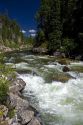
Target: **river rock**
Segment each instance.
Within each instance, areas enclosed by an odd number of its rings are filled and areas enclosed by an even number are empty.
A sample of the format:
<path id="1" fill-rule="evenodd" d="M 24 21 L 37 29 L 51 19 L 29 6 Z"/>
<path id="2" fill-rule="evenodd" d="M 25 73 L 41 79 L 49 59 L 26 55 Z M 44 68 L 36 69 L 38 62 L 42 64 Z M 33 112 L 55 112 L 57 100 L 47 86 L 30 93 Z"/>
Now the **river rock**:
<path id="1" fill-rule="evenodd" d="M 68 81 L 70 79 L 74 77 L 72 77 L 68 74 L 62 73 L 60 73 L 54 76 L 53 77 L 54 82 L 55 81 L 59 81 L 64 83 Z"/>
<path id="2" fill-rule="evenodd" d="M 18 78 L 15 80 L 14 80 L 9 88 L 9 91 L 13 93 L 13 94 L 20 95 L 20 93 L 24 88 L 26 84 L 22 79 Z"/>
<path id="3" fill-rule="evenodd" d="M 6 106 L 2 105 L 0 105 L 0 121 L 3 121 L 6 117 L 8 113 L 8 108 Z"/>
<path id="4" fill-rule="evenodd" d="M 39 48 L 33 48 L 32 52 L 33 50 L 33 52 L 42 53 L 47 53 L 48 50 L 45 48 L 37 47 Z"/>
<path id="5" fill-rule="evenodd" d="M 63 72 L 66 72 L 71 71 L 69 70 L 71 69 L 66 66 L 63 67 Z"/>
<path id="6" fill-rule="evenodd" d="M 41 125 L 38 119 L 34 117 L 34 120 L 33 118 L 29 124 L 26 125 Z"/>
<path id="7" fill-rule="evenodd" d="M 35 114 L 34 111 L 30 110 L 28 101 L 25 100 L 21 98 L 17 95 L 15 95 L 12 93 L 10 93 L 9 97 L 10 95 L 10 103 L 11 101 L 10 105 L 15 108 L 17 116 L 17 119 L 20 119 L 18 121 L 20 121 L 21 125 L 28 125 L 30 122 L 30 125 L 40 125 L 40 123 L 36 118 L 34 119 Z M 15 124 L 16 122 L 17 121 L 14 122 Z"/>
<path id="8" fill-rule="evenodd" d="M 60 58 L 65 58 L 65 53 L 62 53 L 58 50 L 54 52 L 53 55 L 54 56 Z"/>
<path id="9" fill-rule="evenodd" d="M 33 111 L 25 110 L 24 111 L 20 111 L 18 112 L 18 116 L 21 120 L 21 124 L 24 125 L 28 124 L 34 117 L 34 112 Z"/>
<path id="10" fill-rule="evenodd" d="M 26 84 L 22 79 L 18 78 L 15 80 L 14 80 L 12 84 L 15 85 L 21 85 L 19 87 L 19 91 L 23 90 Z"/>
<path id="11" fill-rule="evenodd" d="M 26 110 L 29 106 L 29 105 L 28 101 L 25 100 L 16 95 L 12 93 L 9 93 L 9 95 L 10 105 L 15 108 L 16 108 L 17 111 L 22 110 Z"/>
<path id="12" fill-rule="evenodd" d="M 0 125 L 9 125 L 8 122 L 9 121 L 3 120 L 5 121 L 0 121 Z"/>
<path id="13" fill-rule="evenodd" d="M 14 124 L 10 124 L 13 125 L 22 125 L 19 123 L 12 123 Z"/>
<path id="14" fill-rule="evenodd" d="M 70 60 L 66 59 L 59 59 L 57 60 L 59 64 L 60 63 L 62 65 L 66 65 L 70 64 Z"/>

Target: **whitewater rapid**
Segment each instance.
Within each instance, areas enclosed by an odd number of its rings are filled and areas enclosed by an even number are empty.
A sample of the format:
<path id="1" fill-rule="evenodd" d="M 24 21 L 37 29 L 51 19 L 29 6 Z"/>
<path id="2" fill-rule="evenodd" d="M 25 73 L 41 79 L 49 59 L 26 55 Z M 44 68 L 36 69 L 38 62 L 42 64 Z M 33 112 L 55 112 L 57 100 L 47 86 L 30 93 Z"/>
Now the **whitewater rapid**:
<path id="1" fill-rule="evenodd" d="M 56 115 L 62 119 L 59 119 L 59 124 L 57 125 L 75 125 L 80 122 L 82 122 L 82 123 L 78 125 L 82 125 L 83 121 L 83 78 L 72 79 L 68 81 L 68 82 L 64 84 L 60 82 L 57 82 L 55 81 L 50 84 L 46 83 L 45 82 L 43 78 L 39 76 L 35 76 L 29 74 L 25 74 L 20 76 L 20 78 L 21 78 L 26 82 L 26 86 L 24 92 L 25 96 L 29 95 L 33 97 L 35 96 L 38 101 L 37 106 L 38 109 L 39 107 L 40 112 L 46 113 L 46 114 L 48 113 L 52 115 L 55 115 L 55 123 L 51 124 L 54 125 L 56 125 Z"/>
<path id="2" fill-rule="evenodd" d="M 56 81 L 52 80 L 48 83 L 49 82 L 45 80 L 44 76 L 47 72 L 48 73 L 53 71 L 55 74 L 54 70 L 61 72 L 63 72 L 62 69 L 65 66 L 56 62 L 55 59 L 48 59 L 52 57 L 47 56 L 43 56 L 27 55 L 21 55 L 21 57 L 19 57 L 23 60 L 19 63 L 15 63 L 15 67 L 18 69 L 22 69 L 23 71 L 28 69 L 32 71 L 30 73 L 26 72 L 28 73 L 19 74 L 19 77 L 25 81 L 26 82 L 26 86 L 23 92 L 23 94 L 30 102 L 40 113 L 45 125 L 83 125 L 83 73 L 73 72 L 75 71 L 69 72 L 67 73 L 73 77 L 74 78 L 69 79 L 66 83 L 63 83 L 59 81 Z M 83 62 L 72 62 L 71 65 L 83 65 Z M 42 75 L 43 73 L 44 75 Z M 37 73 L 34 73 L 35 72 Z"/>

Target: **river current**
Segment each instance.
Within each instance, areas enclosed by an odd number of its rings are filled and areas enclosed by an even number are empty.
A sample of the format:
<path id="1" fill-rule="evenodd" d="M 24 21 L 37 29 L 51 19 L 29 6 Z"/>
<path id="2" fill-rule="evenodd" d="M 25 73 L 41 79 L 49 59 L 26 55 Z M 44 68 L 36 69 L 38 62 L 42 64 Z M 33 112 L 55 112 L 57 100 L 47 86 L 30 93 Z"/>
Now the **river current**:
<path id="1" fill-rule="evenodd" d="M 23 79 L 26 83 L 26 86 L 23 92 L 24 97 L 29 100 L 30 104 L 36 108 L 40 113 L 42 121 L 43 121 L 44 125 L 83 125 L 83 73 L 81 72 L 73 71 L 65 73 L 66 74 L 68 74 L 73 77 L 71 78 L 67 81 L 64 83 L 60 81 L 53 79 L 53 75 L 55 76 L 57 72 L 60 72 L 60 75 L 63 74 L 62 68 L 63 70 L 64 65 L 59 64 L 54 57 L 46 55 L 43 56 L 39 55 L 34 55 L 29 53 L 25 53 L 21 52 L 22 53 L 15 53 L 9 54 L 5 57 L 5 61 L 7 65 L 11 65 L 16 69 L 19 74 L 19 77 Z M 67 67 L 74 66 L 83 66 L 83 62 L 73 62 Z"/>

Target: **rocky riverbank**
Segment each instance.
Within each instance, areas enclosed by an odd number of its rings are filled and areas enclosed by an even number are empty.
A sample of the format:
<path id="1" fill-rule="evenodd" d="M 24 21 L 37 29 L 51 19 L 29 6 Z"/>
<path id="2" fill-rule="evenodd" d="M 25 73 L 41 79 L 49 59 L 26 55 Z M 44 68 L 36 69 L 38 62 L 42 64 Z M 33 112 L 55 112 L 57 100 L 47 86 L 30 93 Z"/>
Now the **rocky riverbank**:
<path id="1" fill-rule="evenodd" d="M 4 105 L 0 105 L 0 125 L 42 125 L 38 112 L 33 108 L 30 106 L 28 101 L 22 98 L 22 94 L 21 93 L 23 89 L 24 89 L 26 84 L 25 83 L 23 80 L 17 77 L 14 81 L 13 79 L 12 82 L 9 88 L 9 92 L 7 100 L 7 102 L 6 106 Z"/>
<path id="2" fill-rule="evenodd" d="M 26 45 L 22 45 L 18 47 L 20 48 L 13 48 L 2 45 L 0 45 L 0 53 L 7 52 L 18 51 L 28 49 Z"/>

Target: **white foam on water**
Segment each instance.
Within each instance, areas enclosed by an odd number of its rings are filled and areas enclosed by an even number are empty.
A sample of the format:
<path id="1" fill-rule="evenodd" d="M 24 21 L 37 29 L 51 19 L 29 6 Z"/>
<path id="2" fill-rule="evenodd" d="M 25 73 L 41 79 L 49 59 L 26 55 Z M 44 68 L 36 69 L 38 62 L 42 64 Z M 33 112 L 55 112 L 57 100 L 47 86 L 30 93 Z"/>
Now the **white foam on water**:
<path id="1" fill-rule="evenodd" d="M 6 65 L 10 65 L 11 66 L 15 64 L 13 63 L 5 63 Z"/>
<path id="2" fill-rule="evenodd" d="M 68 82 L 64 84 L 60 82 L 57 82 L 55 81 L 50 84 L 46 83 L 45 82 L 43 78 L 39 76 L 34 76 L 28 74 L 24 75 L 20 75 L 20 79 L 21 77 L 26 83 L 25 92 L 28 93 L 31 91 L 32 91 L 34 96 L 38 99 L 39 103 L 39 105 L 40 111 L 52 114 L 53 115 L 57 115 L 62 116 L 65 122 L 64 124 L 60 123 L 58 124 L 61 125 L 75 125 L 76 122 L 81 121 L 83 124 L 83 78 L 72 79 L 68 81 Z"/>
<path id="3" fill-rule="evenodd" d="M 43 59 L 49 59 L 49 57 L 47 56 L 37 56 L 38 58 Z"/>
<path id="4" fill-rule="evenodd" d="M 62 65 L 56 62 L 55 64 L 44 65 L 44 67 L 55 69 L 56 69 L 60 71 L 62 71 L 62 70 L 64 66 L 65 65 Z"/>
<path id="5" fill-rule="evenodd" d="M 69 72 L 68 73 L 68 74 L 75 78 L 83 78 L 83 73 L 80 73 L 71 71 Z"/>
<path id="6" fill-rule="evenodd" d="M 28 63 L 22 62 L 21 63 L 15 64 L 14 68 L 15 67 L 17 69 L 28 69 Z"/>
<path id="7" fill-rule="evenodd" d="M 81 61 L 77 62 L 73 62 L 69 64 L 71 65 L 82 66 L 83 66 L 83 62 Z"/>

